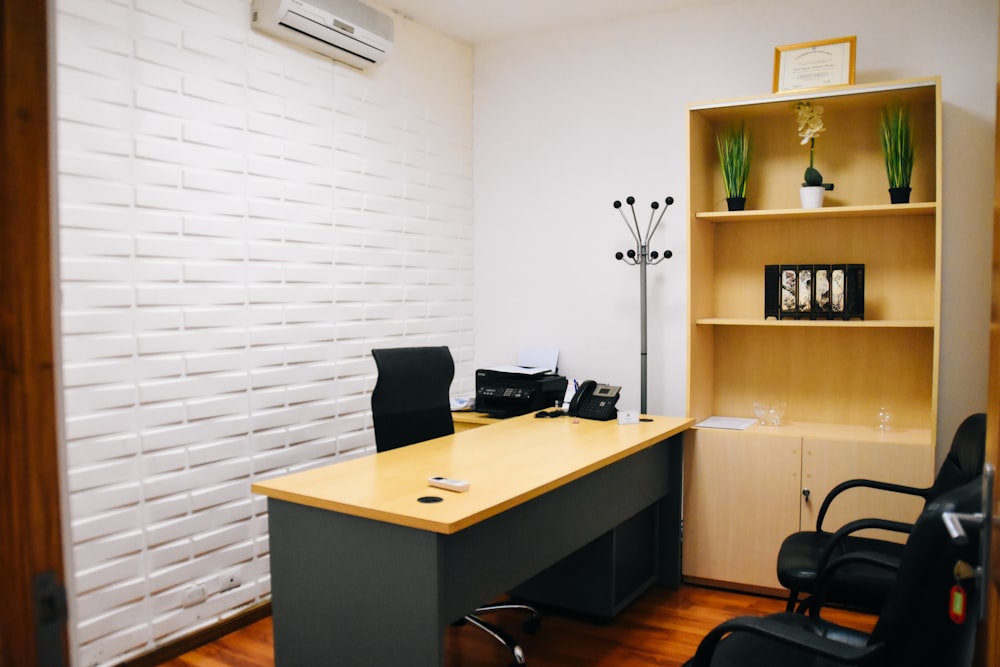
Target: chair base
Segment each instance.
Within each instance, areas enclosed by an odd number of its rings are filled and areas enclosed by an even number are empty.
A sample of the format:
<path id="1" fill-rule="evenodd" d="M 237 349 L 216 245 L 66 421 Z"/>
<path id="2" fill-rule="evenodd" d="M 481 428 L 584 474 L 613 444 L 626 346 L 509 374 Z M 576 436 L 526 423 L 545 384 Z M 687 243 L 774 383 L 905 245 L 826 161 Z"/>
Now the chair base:
<path id="1" fill-rule="evenodd" d="M 512 667 L 526 664 L 523 650 L 514 637 L 503 629 L 487 621 L 481 617 L 482 614 L 513 610 L 528 612 L 529 618 L 523 622 L 523 629 L 531 635 L 540 627 L 541 619 L 539 612 L 531 606 L 513 603 L 495 603 L 482 606 L 476 609 L 474 613 L 466 615 L 463 620 L 487 633 L 504 646 L 512 656 L 513 660 Z"/>

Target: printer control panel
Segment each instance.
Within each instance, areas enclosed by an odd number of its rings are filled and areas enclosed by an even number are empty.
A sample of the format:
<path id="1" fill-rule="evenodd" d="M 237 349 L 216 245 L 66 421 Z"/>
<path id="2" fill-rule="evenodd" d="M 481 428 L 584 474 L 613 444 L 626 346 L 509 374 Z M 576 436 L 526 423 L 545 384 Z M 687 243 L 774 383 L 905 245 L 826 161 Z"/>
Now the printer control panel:
<path id="1" fill-rule="evenodd" d="M 481 396 L 496 398 L 519 399 L 528 399 L 534 394 L 534 390 L 530 388 L 520 387 L 512 387 L 495 386 L 491 387 L 481 387 L 478 393 Z"/>

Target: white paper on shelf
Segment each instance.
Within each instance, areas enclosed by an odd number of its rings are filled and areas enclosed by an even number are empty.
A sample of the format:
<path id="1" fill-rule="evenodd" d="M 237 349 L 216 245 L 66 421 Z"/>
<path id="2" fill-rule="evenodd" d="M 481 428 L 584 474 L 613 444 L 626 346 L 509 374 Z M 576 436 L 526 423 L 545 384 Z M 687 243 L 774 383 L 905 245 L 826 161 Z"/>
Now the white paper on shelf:
<path id="1" fill-rule="evenodd" d="M 758 420 L 751 418 L 742 418 L 718 416 L 712 416 L 694 425 L 700 428 L 712 428 L 732 430 L 745 430 L 754 424 Z"/>

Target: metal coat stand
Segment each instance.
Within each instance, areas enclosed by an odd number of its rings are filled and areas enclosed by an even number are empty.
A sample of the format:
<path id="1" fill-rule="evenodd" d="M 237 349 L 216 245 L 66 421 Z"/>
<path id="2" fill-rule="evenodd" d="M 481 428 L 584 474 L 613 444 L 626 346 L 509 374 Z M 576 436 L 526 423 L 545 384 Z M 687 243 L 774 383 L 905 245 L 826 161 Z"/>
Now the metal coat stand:
<path id="1" fill-rule="evenodd" d="M 660 206 L 658 201 L 652 201 L 650 217 L 644 236 L 641 232 L 634 207 L 635 197 L 629 196 L 625 200 L 633 215 L 631 223 L 622 209 L 622 201 L 615 200 L 614 207 L 620 213 L 635 242 L 635 248 L 624 252 L 616 252 L 615 257 L 629 265 L 636 265 L 640 267 L 640 327 L 641 331 L 640 350 L 641 380 L 641 398 L 640 413 L 647 414 L 647 327 L 646 268 L 650 265 L 655 265 L 673 256 L 671 250 L 665 250 L 662 254 L 649 250 L 650 241 L 658 228 L 668 207 L 674 203 L 673 198 L 668 196 L 665 200 L 665 206 L 654 223 L 655 215 Z"/>

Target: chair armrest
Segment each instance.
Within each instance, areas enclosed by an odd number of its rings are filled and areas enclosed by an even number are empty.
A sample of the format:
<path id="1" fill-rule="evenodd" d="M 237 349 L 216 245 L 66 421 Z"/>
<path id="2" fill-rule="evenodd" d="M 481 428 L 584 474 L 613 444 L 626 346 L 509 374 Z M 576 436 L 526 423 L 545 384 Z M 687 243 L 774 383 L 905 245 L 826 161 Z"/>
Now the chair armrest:
<path id="1" fill-rule="evenodd" d="M 825 601 L 827 589 L 835 576 L 837 570 L 846 565 L 854 563 L 864 563 L 892 571 L 899 571 L 900 560 L 887 555 L 875 552 L 859 551 L 843 555 L 831 561 L 818 570 L 815 592 L 806 602 L 808 615 L 819 619 L 821 610 Z"/>
<path id="2" fill-rule="evenodd" d="M 932 487 L 921 488 L 867 479 L 854 479 L 840 483 L 829 492 L 822 502 L 816 521 L 816 530 L 822 533 L 822 524 L 833 500 L 842 493 L 850 489 L 862 487 L 921 497 L 926 501 Z"/>
<path id="3" fill-rule="evenodd" d="M 823 573 L 834 551 L 842 540 L 856 532 L 868 529 L 879 529 L 907 534 L 913 529 L 913 524 L 877 518 L 864 518 L 849 522 L 836 531 L 824 548 L 817 562 L 817 573 Z"/>
<path id="4" fill-rule="evenodd" d="M 703 638 L 692 661 L 688 664 L 692 667 L 709 667 L 715 650 L 722 639 L 732 633 L 745 632 L 770 639 L 776 642 L 846 664 L 862 664 L 871 658 L 874 654 L 883 650 L 884 644 L 880 643 L 862 647 L 854 646 L 822 637 L 809 630 L 784 623 L 777 617 L 737 617 L 719 625 Z"/>

